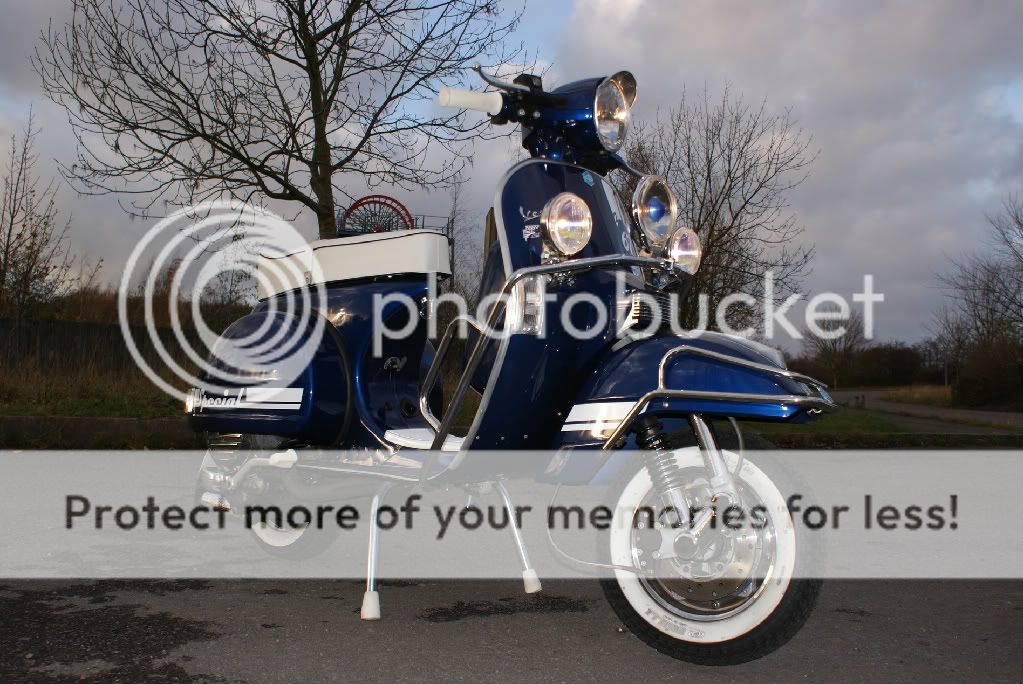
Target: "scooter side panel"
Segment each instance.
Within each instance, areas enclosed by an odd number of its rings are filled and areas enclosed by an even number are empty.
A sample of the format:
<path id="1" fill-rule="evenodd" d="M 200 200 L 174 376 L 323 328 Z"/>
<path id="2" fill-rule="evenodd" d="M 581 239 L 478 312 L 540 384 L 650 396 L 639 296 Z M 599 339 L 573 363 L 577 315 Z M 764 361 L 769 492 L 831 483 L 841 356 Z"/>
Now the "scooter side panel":
<path id="1" fill-rule="evenodd" d="M 310 338 L 318 332 L 313 322 L 286 313 L 257 310 L 232 323 L 218 342 L 211 356 L 210 366 L 201 373 L 201 387 L 192 390 L 189 423 L 193 430 L 224 433 L 241 433 L 277 435 L 316 444 L 330 444 L 343 431 L 352 399 L 350 389 L 350 370 L 345 360 L 343 342 L 325 321 L 320 329 L 318 341 Z M 301 367 L 287 368 L 299 357 L 278 359 L 270 376 L 263 382 L 251 385 L 239 379 L 251 371 L 244 341 L 266 339 L 281 332 L 299 348 L 306 339 L 314 345 L 312 356 L 301 360 Z M 261 376 L 270 369 L 257 369 Z"/>
<path id="2" fill-rule="evenodd" d="M 340 446 L 347 448 L 391 448 L 382 438 L 387 429 L 426 426 L 418 412 L 418 397 L 427 332 L 427 322 L 418 309 L 410 312 L 406 302 L 422 305 L 429 291 L 426 278 L 405 276 L 330 285 L 322 309 L 345 341 L 353 369 L 355 413 L 347 436 Z M 383 329 L 374 329 L 375 316 L 383 322 Z M 412 333 L 405 335 L 399 334 L 408 325 Z"/>

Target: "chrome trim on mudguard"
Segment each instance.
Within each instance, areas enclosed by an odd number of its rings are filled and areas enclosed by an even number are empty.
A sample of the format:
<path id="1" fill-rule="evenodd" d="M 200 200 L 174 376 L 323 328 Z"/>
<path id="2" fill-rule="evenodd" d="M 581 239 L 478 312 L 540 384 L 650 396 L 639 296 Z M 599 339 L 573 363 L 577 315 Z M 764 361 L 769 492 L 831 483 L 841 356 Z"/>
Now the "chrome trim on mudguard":
<path id="1" fill-rule="evenodd" d="M 602 446 L 603 450 L 610 450 L 628 430 L 634 420 L 653 401 L 659 399 L 695 399 L 753 403 L 792 404 L 803 407 L 808 411 L 833 412 L 838 407 L 826 392 L 826 385 L 808 376 L 785 369 L 683 344 L 666 351 L 658 365 L 658 386 L 641 397 L 631 408 Z M 681 354 L 691 354 L 785 378 L 805 385 L 808 391 L 815 391 L 818 395 L 770 394 L 723 392 L 700 390 L 669 389 L 665 386 L 667 361 Z"/>
<path id="2" fill-rule="evenodd" d="M 665 380 L 665 372 L 667 361 L 675 356 L 686 353 L 709 358 L 731 364 L 749 368 L 827 390 L 827 385 L 811 377 L 782 368 L 752 361 L 729 355 L 683 344 L 668 351 L 661 359 L 658 369 L 658 389 L 664 388 Z"/>

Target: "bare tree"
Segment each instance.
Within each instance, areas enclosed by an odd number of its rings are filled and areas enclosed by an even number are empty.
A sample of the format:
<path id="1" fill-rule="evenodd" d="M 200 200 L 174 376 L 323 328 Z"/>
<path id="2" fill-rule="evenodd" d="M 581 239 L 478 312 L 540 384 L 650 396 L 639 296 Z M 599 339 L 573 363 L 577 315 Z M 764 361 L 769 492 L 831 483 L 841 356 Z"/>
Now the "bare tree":
<path id="1" fill-rule="evenodd" d="M 0 179 L 3 194 L 0 198 L 0 314 L 20 319 L 33 314 L 38 307 L 68 293 L 78 281 L 89 282 L 95 277 L 98 266 L 78 280 L 70 276 L 75 261 L 69 250 L 68 241 L 69 222 L 60 222 L 55 202 L 56 184 L 51 181 L 45 184 L 36 173 L 37 155 L 33 152 L 37 131 L 31 111 L 22 137 L 12 136 L 10 140 L 9 159 Z"/>
<path id="2" fill-rule="evenodd" d="M 1004 201 L 1002 213 L 987 218 L 994 231 L 996 247 L 1001 255 L 1007 260 L 1022 268 L 1023 268 L 1023 200 L 1018 196 L 1011 196 Z"/>
<path id="3" fill-rule="evenodd" d="M 944 362 L 946 383 L 952 383 L 954 402 L 965 405 L 997 405 L 1017 407 L 1023 406 L 1023 275 L 1023 205 L 1017 197 L 1010 196 L 1004 203 L 1001 213 L 987 217 L 991 231 L 990 242 L 993 249 L 953 260 L 949 271 L 937 277 L 946 294 L 945 302 L 932 323 L 933 342 Z"/>
<path id="4" fill-rule="evenodd" d="M 995 259 L 1000 264 L 995 285 L 996 290 L 995 295 L 1003 315 L 1023 334 L 1023 203 L 1018 196 L 1011 196 L 1004 202 L 1001 214 L 987 217 L 992 230 L 995 244 Z"/>
<path id="5" fill-rule="evenodd" d="M 804 336 L 804 351 L 807 356 L 814 359 L 830 372 L 832 388 L 838 386 L 840 377 L 850 368 L 855 355 L 868 346 L 864 330 L 862 314 L 858 312 L 852 312 L 847 319 L 829 319 L 819 320 L 816 325 L 827 334 L 819 335 L 807 330 Z M 844 332 L 838 333 L 844 327 Z"/>
<path id="6" fill-rule="evenodd" d="M 451 205 L 448 219 L 450 227 L 452 266 L 451 290 L 463 298 L 469 306 L 473 306 L 477 300 L 482 276 L 482 261 L 480 255 L 480 246 L 477 240 L 480 231 L 479 227 L 470 217 L 463 204 L 463 182 L 459 180 L 451 189 Z"/>
<path id="7" fill-rule="evenodd" d="M 639 125 L 631 133 L 625 156 L 634 169 L 663 176 L 680 197 L 681 223 L 696 229 L 704 248 L 703 263 L 694 281 L 693 292 L 706 295 L 712 312 L 723 298 L 733 293 L 746 293 L 762 301 L 765 273 L 774 273 L 774 300 L 780 301 L 797 290 L 813 256 L 812 248 L 796 243 L 802 229 L 788 209 L 788 193 L 805 179 L 815 155 L 810 149 L 811 138 L 800 129 L 787 109 L 780 114 L 769 114 L 765 101 L 752 107 L 727 87 L 716 101 L 706 92 L 694 98 L 684 90 L 678 105 L 659 113 L 652 124 Z M 614 181 L 625 202 L 631 198 L 636 180 L 622 173 Z M 742 327 L 753 322 L 757 309 L 732 307 L 738 313 L 732 327 Z M 689 297 L 682 321 L 691 326 L 697 317 L 696 297 Z"/>
<path id="8" fill-rule="evenodd" d="M 1011 331 L 1015 323 L 1021 322 L 1021 312 L 1014 312 L 1006 304 L 1004 289 L 1007 281 L 1012 277 L 1003 261 L 987 256 L 977 256 L 954 262 L 953 270 L 938 277 L 946 290 L 949 299 L 961 318 L 969 327 L 971 338 L 977 342 L 991 340 Z"/>
<path id="9" fill-rule="evenodd" d="M 1023 336 L 1023 206 L 1018 199 L 1008 198 L 1000 214 L 988 217 L 994 249 L 991 253 L 954 260 L 950 271 L 939 276 L 939 280 L 958 316 L 969 328 L 974 342 L 987 342 L 1003 336 L 1018 337 Z"/>
<path id="10" fill-rule="evenodd" d="M 938 362 L 942 365 L 944 384 L 948 385 L 956 379 L 966 354 L 972 343 L 973 337 L 970 323 L 960 310 L 954 307 L 943 306 L 933 317 L 928 327 L 932 335 L 930 342 Z"/>
<path id="11" fill-rule="evenodd" d="M 144 195 L 132 207 L 144 215 L 159 201 L 183 206 L 227 195 L 246 201 L 269 199 L 295 202 L 316 214 L 320 237 L 334 237 L 336 192 L 346 196 L 344 181 L 372 186 L 385 182 L 403 187 L 444 185 L 456 177 L 467 162 L 470 139 L 481 134 L 483 123 L 466 120 L 463 113 L 439 113 L 432 101 L 438 86 L 457 83 L 466 64 L 475 60 L 503 64 L 519 59 L 521 48 L 504 49 L 504 43 L 518 23 L 520 13 L 505 16 L 496 0 L 73 0 L 74 17 L 64 29 L 47 31 L 33 62 L 48 96 L 65 108 L 79 142 L 78 159 L 63 171 L 81 192 L 126 192 Z"/>

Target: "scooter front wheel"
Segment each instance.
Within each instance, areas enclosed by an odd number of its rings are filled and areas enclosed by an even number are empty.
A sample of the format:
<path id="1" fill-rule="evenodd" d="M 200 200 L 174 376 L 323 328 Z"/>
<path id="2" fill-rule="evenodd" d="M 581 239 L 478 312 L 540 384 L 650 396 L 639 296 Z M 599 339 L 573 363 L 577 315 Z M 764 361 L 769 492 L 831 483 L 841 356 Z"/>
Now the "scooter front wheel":
<path id="1" fill-rule="evenodd" d="M 766 512 L 760 525 L 748 525 L 740 531 L 725 530 L 718 524 L 700 534 L 698 546 L 674 556 L 674 550 L 661 554 L 671 544 L 657 548 L 670 525 L 654 531 L 637 516 L 662 509 L 645 468 L 639 469 L 626 481 L 617 500 L 610 530 L 610 559 L 615 565 L 641 568 L 637 573 L 616 569 L 614 578 L 601 581 L 609 603 L 627 628 L 652 647 L 675 658 L 704 665 L 728 665 L 751 661 L 773 651 L 789 640 L 807 620 L 816 602 L 821 583 L 817 580 L 800 578 L 796 569 L 806 548 L 801 548 L 782 492 L 770 477 L 747 457 L 734 477 L 741 500 L 740 510 L 751 511 L 760 507 Z M 700 451 L 694 447 L 675 451 L 678 463 L 691 483 L 690 501 L 702 501 L 708 493 Z M 739 464 L 738 455 L 723 452 L 729 469 Z"/>

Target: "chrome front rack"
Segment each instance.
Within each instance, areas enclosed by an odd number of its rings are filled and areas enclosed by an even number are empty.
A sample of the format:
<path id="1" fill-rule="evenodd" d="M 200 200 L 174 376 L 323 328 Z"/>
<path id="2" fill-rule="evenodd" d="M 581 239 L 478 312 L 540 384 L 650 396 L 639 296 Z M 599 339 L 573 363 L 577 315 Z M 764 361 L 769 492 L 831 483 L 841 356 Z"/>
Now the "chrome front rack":
<path id="1" fill-rule="evenodd" d="M 435 432 L 430 454 L 422 472 L 425 479 L 436 452 L 440 450 L 460 409 L 471 381 L 481 361 L 501 313 L 506 310 L 509 296 L 516 285 L 527 278 L 635 266 L 678 274 L 679 268 L 669 260 L 644 256 L 612 255 L 518 269 L 509 276 L 482 324 L 468 316 L 459 316 L 447 326 L 439 344 L 434 360 L 420 389 L 419 406 L 422 415 Z M 668 351 L 658 365 L 658 387 L 642 396 L 602 446 L 609 450 L 628 429 L 634 419 L 654 400 L 675 398 L 719 400 L 738 402 L 768 402 L 800 405 L 810 410 L 833 411 L 838 407 L 825 394 L 809 395 L 778 395 L 669 389 L 665 387 L 666 365 L 671 358 L 686 353 L 708 357 L 722 362 L 749 368 L 802 383 L 811 390 L 827 388 L 823 383 L 799 373 L 683 344 Z M 480 333 L 442 419 L 438 419 L 429 408 L 428 397 L 438 380 L 458 324 L 469 324 Z M 490 377 L 487 388 L 496 379 Z"/>
<path id="2" fill-rule="evenodd" d="M 647 392 L 634 404 L 602 446 L 604 450 L 613 449 L 635 419 L 652 402 L 659 399 L 686 399 L 709 400 L 749 403 L 768 403 L 797 405 L 809 411 L 830 412 L 836 410 L 837 406 L 824 391 L 827 387 L 824 383 L 805 375 L 782 368 L 704 349 L 690 345 L 683 344 L 666 351 L 658 365 L 657 378 L 658 382 L 657 389 Z M 755 370 L 801 383 L 817 395 L 774 394 L 723 392 L 696 390 L 670 389 L 665 386 L 667 363 L 674 357 L 683 354 L 700 356 L 728 364 Z"/>

